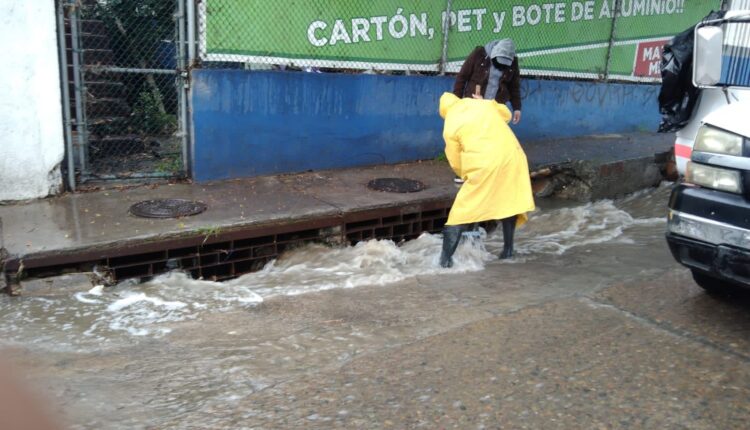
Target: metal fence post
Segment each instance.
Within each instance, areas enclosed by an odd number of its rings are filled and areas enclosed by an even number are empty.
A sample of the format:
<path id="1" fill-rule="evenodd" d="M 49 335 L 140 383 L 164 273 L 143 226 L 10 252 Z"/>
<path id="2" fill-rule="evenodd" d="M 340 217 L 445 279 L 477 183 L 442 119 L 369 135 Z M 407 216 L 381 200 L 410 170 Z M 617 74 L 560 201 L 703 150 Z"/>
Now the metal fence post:
<path id="1" fill-rule="evenodd" d="M 195 0 L 184 0 L 188 2 L 187 7 L 187 32 L 188 54 L 188 67 L 192 68 L 196 59 L 195 50 L 196 52 L 196 41 L 195 32 L 196 28 L 195 7 Z"/>
<path id="2" fill-rule="evenodd" d="M 69 16 L 71 31 L 71 39 L 73 66 L 74 87 L 76 111 L 76 124 L 79 149 L 79 159 L 81 174 L 84 176 L 87 170 L 86 163 L 87 128 L 85 122 L 85 114 L 84 110 L 85 106 L 84 98 L 85 92 L 82 84 L 81 67 L 81 53 L 79 37 L 78 21 L 79 7 L 74 3 L 69 2 L 70 12 Z"/>
<path id="3" fill-rule="evenodd" d="M 68 187 L 70 191 L 76 191 L 75 174 L 75 164 L 73 148 L 69 84 L 67 56 L 67 48 L 66 44 L 64 16 L 65 12 L 63 2 L 57 2 L 58 47 L 62 98 L 64 137 L 66 149 L 67 165 L 67 177 Z"/>
<path id="4" fill-rule="evenodd" d="M 190 0 L 177 0 L 178 6 L 178 38 L 177 42 L 178 46 L 177 55 L 178 55 L 177 64 L 178 69 L 176 78 L 177 82 L 179 107 L 178 108 L 179 128 L 181 136 L 182 156 L 182 172 L 185 177 L 189 177 L 188 148 L 188 122 L 187 99 L 187 83 L 188 75 L 186 70 L 187 66 L 186 55 L 186 11 L 185 2 Z"/>
<path id="5" fill-rule="evenodd" d="M 184 70 L 186 65 L 185 58 L 185 48 L 186 34 L 185 17 L 186 15 L 185 0 L 176 0 L 177 4 L 177 10 L 175 16 L 177 23 L 177 42 L 176 40 L 177 47 L 176 56 L 177 54 L 176 62 L 178 70 Z"/>
<path id="6" fill-rule="evenodd" d="M 446 3 L 445 18 L 442 23 L 443 31 L 443 38 L 441 58 L 439 69 L 441 76 L 445 75 L 447 64 L 450 23 L 450 14 L 452 7 L 452 0 L 447 0 Z"/>
<path id="7" fill-rule="evenodd" d="M 617 19 L 620 13 L 622 0 L 615 0 L 612 23 L 609 42 L 606 59 L 604 74 L 604 81 L 609 81 L 609 73 L 611 64 L 612 54 L 612 50 L 615 42 L 617 22 Z"/>
<path id="8" fill-rule="evenodd" d="M 195 142 L 192 118 L 192 114 L 194 111 L 192 99 L 192 88 L 191 83 L 193 67 L 196 65 L 196 47 L 197 43 L 196 36 L 196 31 L 198 24 L 196 20 L 196 0 L 187 0 L 187 63 L 186 78 L 188 83 L 188 87 L 185 91 L 186 95 L 186 106 L 188 142 L 187 143 L 188 159 L 185 160 L 187 173 L 188 171 L 191 176 L 194 168 L 194 162 L 193 158 L 194 154 Z"/>

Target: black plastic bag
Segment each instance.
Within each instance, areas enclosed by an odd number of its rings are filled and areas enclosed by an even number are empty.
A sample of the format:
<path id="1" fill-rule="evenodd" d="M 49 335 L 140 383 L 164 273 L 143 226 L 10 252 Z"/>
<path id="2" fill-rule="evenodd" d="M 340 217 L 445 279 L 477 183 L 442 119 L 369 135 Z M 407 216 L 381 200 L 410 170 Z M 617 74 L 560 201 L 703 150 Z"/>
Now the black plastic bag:
<path id="1" fill-rule="evenodd" d="M 695 25 L 677 35 L 664 47 L 660 67 L 662 79 L 661 89 L 658 96 L 659 108 L 662 118 L 657 132 L 673 132 L 682 129 L 689 121 L 699 95 L 699 89 L 692 84 L 692 75 L 694 35 Z M 715 12 L 713 11 L 702 20 L 710 20 L 723 18 L 725 12 L 721 11 Z"/>

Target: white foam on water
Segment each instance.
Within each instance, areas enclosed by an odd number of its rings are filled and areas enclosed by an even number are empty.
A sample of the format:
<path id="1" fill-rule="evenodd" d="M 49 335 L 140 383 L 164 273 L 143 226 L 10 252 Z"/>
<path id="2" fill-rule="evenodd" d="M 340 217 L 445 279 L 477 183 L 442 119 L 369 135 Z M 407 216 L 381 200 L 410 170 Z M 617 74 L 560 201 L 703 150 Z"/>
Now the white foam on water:
<path id="1" fill-rule="evenodd" d="M 546 213 L 540 212 L 531 218 L 526 228 L 520 228 L 516 235 L 515 246 L 517 254 L 549 254 L 562 255 L 570 249 L 575 247 L 596 244 L 610 241 L 621 235 L 624 227 L 632 224 L 633 219 L 628 213 L 618 209 L 608 200 L 577 207 L 560 209 Z M 492 237 L 502 240 L 502 234 L 496 234 Z"/>
<path id="2" fill-rule="evenodd" d="M 157 297 L 150 297 L 143 293 L 138 294 L 130 294 L 125 297 L 114 302 L 107 306 L 107 311 L 112 312 L 116 312 L 141 302 L 148 303 L 157 307 L 163 307 L 168 310 L 180 309 L 187 306 L 185 303 L 177 301 L 165 301 Z"/>
<path id="3" fill-rule="evenodd" d="M 454 268 L 442 269 L 438 263 L 443 238 L 437 235 L 423 234 L 417 239 L 404 243 L 400 246 L 389 240 L 372 240 L 358 243 L 354 246 L 339 248 L 331 248 L 320 245 L 310 245 L 291 252 L 268 264 L 260 271 L 226 282 L 229 286 L 250 288 L 263 298 L 285 295 L 295 295 L 338 288 L 354 288 L 366 285 L 379 286 L 395 283 L 414 276 L 444 273 L 459 273 L 482 270 L 486 262 L 493 259 L 479 241 L 467 240 L 462 241 L 454 256 Z"/>
<path id="4" fill-rule="evenodd" d="M 531 215 L 527 224 L 517 230 L 515 240 L 516 263 L 521 259 L 543 254 L 562 255 L 574 248 L 606 243 L 635 244 L 633 239 L 624 235 L 626 231 L 634 226 L 660 226 L 666 223 L 665 218 L 635 218 L 627 211 L 619 208 L 613 200 L 603 200 L 576 207 L 557 209 L 546 211 L 538 210 Z M 488 249 L 502 249 L 503 239 L 501 229 L 498 228 L 487 240 Z M 655 191 L 642 192 L 641 197 Z"/>
<path id="5" fill-rule="evenodd" d="M 88 296 L 91 294 L 79 292 L 74 294 L 74 298 L 80 302 L 86 304 L 98 304 L 102 303 L 101 300 L 88 298 Z"/>

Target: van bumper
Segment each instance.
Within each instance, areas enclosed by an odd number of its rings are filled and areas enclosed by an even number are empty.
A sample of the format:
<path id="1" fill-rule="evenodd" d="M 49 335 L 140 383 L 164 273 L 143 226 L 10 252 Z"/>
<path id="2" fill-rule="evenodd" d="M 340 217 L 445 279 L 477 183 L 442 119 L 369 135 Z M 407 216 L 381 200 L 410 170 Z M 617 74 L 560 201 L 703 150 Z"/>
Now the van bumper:
<path id="1" fill-rule="evenodd" d="M 673 190 L 669 204 L 667 241 L 673 257 L 681 264 L 691 269 L 700 271 L 712 277 L 737 285 L 750 288 L 750 228 L 746 228 L 750 221 L 750 205 L 743 196 L 679 184 Z"/>

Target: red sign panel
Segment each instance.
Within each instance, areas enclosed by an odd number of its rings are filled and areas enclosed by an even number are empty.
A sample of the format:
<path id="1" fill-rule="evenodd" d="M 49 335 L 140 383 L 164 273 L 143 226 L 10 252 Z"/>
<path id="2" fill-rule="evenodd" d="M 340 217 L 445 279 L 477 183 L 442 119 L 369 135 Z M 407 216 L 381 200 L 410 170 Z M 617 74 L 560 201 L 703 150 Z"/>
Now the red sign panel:
<path id="1" fill-rule="evenodd" d="M 634 76 L 639 77 L 660 77 L 660 64 L 664 45 L 670 40 L 668 38 L 663 40 L 639 43 L 636 50 L 636 54 L 634 70 Z"/>

